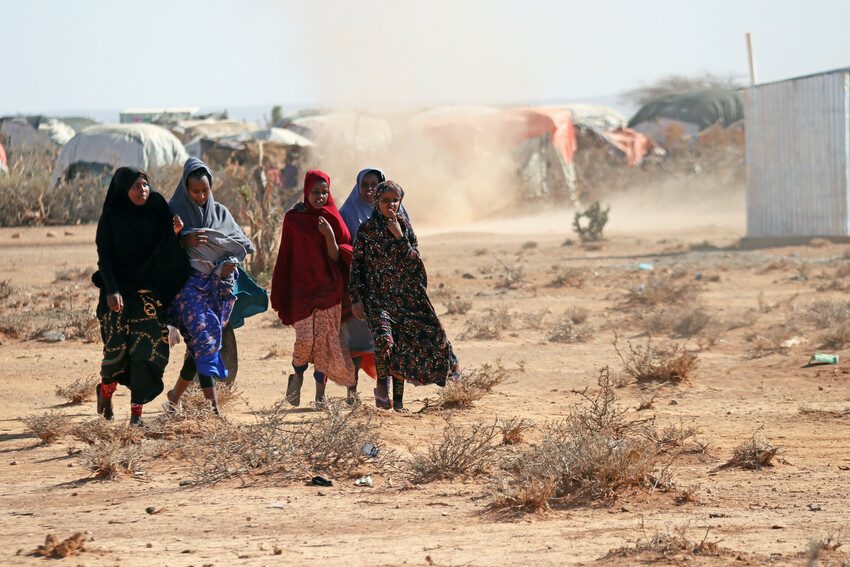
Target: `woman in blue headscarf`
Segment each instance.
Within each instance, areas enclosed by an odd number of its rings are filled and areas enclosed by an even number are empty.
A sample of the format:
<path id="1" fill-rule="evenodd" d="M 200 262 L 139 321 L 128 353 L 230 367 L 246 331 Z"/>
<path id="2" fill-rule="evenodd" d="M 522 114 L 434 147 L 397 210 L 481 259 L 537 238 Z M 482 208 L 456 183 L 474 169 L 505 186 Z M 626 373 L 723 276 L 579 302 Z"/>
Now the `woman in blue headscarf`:
<path id="1" fill-rule="evenodd" d="M 348 387 L 348 402 L 353 404 L 356 395 L 358 376 L 361 369 L 374 379 L 378 379 L 374 356 L 374 339 L 366 321 L 352 316 L 347 300 L 343 310 L 344 321 L 341 329 L 344 341 L 348 346 L 355 368 L 355 382 L 353 386 Z M 365 168 L 358 173 L 355 186 L 340 209 L 340 213 L 354 241 L 361 225 L 373 215 L 375 208 L 375 196 L 378 185 L 386 179 L 384 173 L 376 168 Z M 393 380 L 393 397 L 395 409 L 400 412 L 403 408 L 403 398 L 404 380 Z M 401 206 L 399 212 L 409 226 L 410 220 L 407 211 Z"/>

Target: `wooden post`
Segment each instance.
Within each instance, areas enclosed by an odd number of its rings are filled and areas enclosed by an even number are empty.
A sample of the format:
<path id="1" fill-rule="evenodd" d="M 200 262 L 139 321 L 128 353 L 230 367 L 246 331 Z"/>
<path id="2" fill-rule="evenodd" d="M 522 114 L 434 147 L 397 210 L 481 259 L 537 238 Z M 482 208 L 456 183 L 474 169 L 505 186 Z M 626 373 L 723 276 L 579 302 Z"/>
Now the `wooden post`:
<path id="1" fill-rule="evenodd" d="M 757 79 L 753 52 L 752 39 L 752 35 L 749 31 L 745 34 L 746 40 L 747 51 L 748 57 L 749 75 L 750 81 L 750 86 L 755 86 Z"/>

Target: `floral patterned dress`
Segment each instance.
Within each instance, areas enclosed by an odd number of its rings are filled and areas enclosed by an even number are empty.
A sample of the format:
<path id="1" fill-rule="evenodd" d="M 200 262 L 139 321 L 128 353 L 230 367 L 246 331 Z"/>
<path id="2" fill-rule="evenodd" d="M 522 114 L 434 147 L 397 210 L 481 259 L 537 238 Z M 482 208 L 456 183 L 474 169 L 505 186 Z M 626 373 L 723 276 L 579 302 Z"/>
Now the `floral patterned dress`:
<path id="1" fill-rule="evenodd" d="M 403 238 L 396 238 L 389 230 L 385 219 L 376 208 L 371 218 L 360 227 L 354 245 L 348 290 L 352 303 L 363 302 L 370 329 L 375 338 L 375 354 L 378 376 L 389 376 L 419 384 L 435 384 L 444 386 L 447 381 L 460 378 L 459 363 L 445 332 L 427 295 L 427 274 L 418 250 L 418 243 L 412 228 L 403 218 L 398 218 L 403 232 Z"/>

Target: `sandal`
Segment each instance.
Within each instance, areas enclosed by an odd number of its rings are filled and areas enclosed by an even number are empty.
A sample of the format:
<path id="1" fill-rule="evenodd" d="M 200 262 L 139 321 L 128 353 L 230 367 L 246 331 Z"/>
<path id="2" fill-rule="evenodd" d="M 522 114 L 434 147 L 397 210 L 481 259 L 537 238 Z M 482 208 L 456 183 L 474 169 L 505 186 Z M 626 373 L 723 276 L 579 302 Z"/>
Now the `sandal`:
<path id="1" fill-rule="evenodd" d="M 112 405 L 112 399 L 103 397 L 100 383 L 96 387 L 97 409 L 97 413 L 103 416 L 104 419 L 108 421 L 112 421 L 114 416 Z"/>
<path id="2" fill-rule="evenodd" d="M 388 410 L 392 408 L 392 404 L 389 398 L 388 394 L 381 395 L 379 388 L 375 388 L 374 391 L 376 407 L 380 409 Z"/>
<path id="3" fill-rule="evenodd" d="M 300 406 L 300 393 L 303 382 L 303 374 L 290 374 L 288 380 L 286 395 L 286 401 L 293 406 Z"/>

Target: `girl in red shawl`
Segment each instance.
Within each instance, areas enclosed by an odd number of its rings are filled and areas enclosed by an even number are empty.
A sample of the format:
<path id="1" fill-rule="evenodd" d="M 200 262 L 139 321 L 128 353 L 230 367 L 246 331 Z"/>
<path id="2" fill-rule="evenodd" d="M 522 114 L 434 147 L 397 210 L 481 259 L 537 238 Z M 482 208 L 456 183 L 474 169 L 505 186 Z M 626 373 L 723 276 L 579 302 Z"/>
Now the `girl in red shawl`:
<path id="1" fill-rule="evenodd" d="M 337 209 L 329 191 L 330 179 L 324 172 L 313 170 L 306 173 L 304 188 L 304 205 L 287 212 L 284 218 L 281 241 L 272 281 L 270 302 L 284 324 L 294 326 L 296 334 L 292 365 L 296 373 L 289 376 L 286 398 L 289 403 L 296 406 L 300 404 L 300 390 L 308 363 L 313 363 L 316 383 L 316 405 L 323 405 L 327 378 L 346 387 L 354 384 L 354 366 L 340 335 L 341 312 L 346 280 L 352 255 L 352 248 L 350 234 Z"/>

